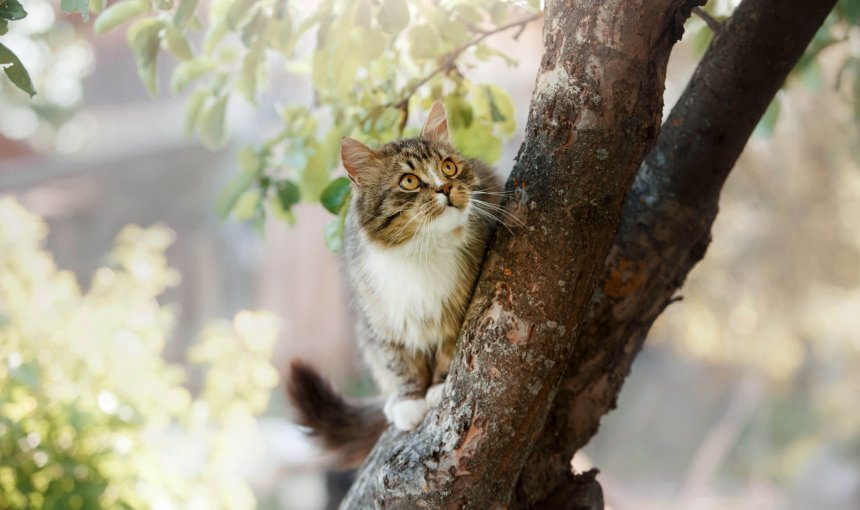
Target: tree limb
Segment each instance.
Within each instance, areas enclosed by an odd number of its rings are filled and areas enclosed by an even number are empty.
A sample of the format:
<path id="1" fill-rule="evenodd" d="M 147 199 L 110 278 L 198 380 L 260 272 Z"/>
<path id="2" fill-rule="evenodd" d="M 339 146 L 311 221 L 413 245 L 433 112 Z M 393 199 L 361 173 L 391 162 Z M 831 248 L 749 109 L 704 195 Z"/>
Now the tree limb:
<path id="1" fill-rule="evenodd" d="M 721 27 L 721 23 L 709 13 L 705 10 L 699 7 L 695 7 L 692 12 L 697 16 L 702 19 L 712 32 L 717 33 Z"/>
<path id="2" fill-rule="evenodd" d="M 586 0 L 575 2 L 559 0 L 548 2 L 544 30 L 544 53 L 530 109 L 525 140 L 506 188 L 514 196 L 505 203 L 508 212 L 520 218 L 529 230 L 514 233 L 499 229 L 493 239 L 461 335 L 458 352 L 447 381 L 442 406 L 432 411 L 419 429 L 411 433 L 386 432 L 366 462 L 342 508 L 494 508 L 507 506 L 515 483 L 535 439 L 540 435 L 571 353 L 574 340 L 603 267 L 618 222 L 624 197 L 640 164 L 655 139 L 661 118 L 663 88 L 669 52 L 683 30 L 683 23 L 700 0 Z"/>
<path id="3" fill-rule="evenodd" d="M 408 102 L 417 91 L 438 74 L 449 71 L 455 68 L 457 60 L 466 50 L 479 44 L 485 39 L 498 33 L 517 27 L 519 28 L 512 38 L 517 39 L 528 24 L 540 18 L 543 14 L 537 13 L 526 17 L 494 28 L 490 30 L 481 30 L 479 36 L 472 40 L 465 43 L 446 54 L 439 66 L 426 75 L 407 90 L 403 98 L 394 103 L 385 105 L 385 107 L 396 107 L 402 112 L 398 131 L 402 134 L 408 120 Z"/>
<path id="4" fill-rule="evenodd" d="M 622 219 L 591 306 L 545 428 L 526 464 L 518 485 L 515 508 L 543 508 L 542 502 L 569 482 L 570 459 L 598 430 L 600 418 L 615 406 L 617 395 L 654 320 L 667 306 L 693 266 L 702 258 L 710 240 L 711 226 L 716 215 L 721 187 L 761 116 L 836 1 L 808 2 L 804 0 L 744 0 L 713 40 L 681 98 L 662 127 L 659 139 L 642 165 L 624 205 Z"/>

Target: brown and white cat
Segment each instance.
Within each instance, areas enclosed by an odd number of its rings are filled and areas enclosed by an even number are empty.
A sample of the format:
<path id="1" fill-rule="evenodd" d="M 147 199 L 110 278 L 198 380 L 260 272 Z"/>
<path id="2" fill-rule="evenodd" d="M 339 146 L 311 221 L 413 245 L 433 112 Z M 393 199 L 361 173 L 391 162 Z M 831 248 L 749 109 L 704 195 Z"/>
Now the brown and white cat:
<path id="1" fill-rule="evenodd" d="M 498 209 L 499 182 L 491 169 L 480 161 L 463 157 L 455 150 L 449 138 L 447 116 L 444 108 L 438 100 L 432 107 L 419 137 L 392 141 L 375 150 L 350 137 L 342 140 L 341 159 L 354 185 L 344 233 L 344 264 L 353 307 L 356 313 L 359 348 L 381 392 L 389 396 L 385 404 L 347 401 L 309 367 L 294 361 L 287 388 L 301 424 L 310 428 L 326 447 L 339 453 L 344 464 L 360 463 L 389 422 L 402 431 L 417 428 L 430 407 L 440 402 L 443 384 L 453 357 L 457 338 Z"/>

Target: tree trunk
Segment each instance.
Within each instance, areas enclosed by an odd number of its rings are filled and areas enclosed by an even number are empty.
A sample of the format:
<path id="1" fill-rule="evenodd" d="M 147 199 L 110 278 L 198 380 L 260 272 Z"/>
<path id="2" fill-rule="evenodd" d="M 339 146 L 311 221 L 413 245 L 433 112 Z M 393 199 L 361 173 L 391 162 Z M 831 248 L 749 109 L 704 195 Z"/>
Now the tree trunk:
<path id="1" fill-rule="evenodd" d="M 622 219 L 599 285 L 547 423 L 526 464 L 518 484 L 515 508 L 542 508 L 571 482 L 570 459 L 597 431 L 601 417 L 615 406 L 617 395 L 654 320 L 671 303 L 689 271 L 702 258 L 709 243 L 711 227 L 717 212 L 720 189 L 759 119 L 834 4 L 835 0 L 745 0 L 718 32 L 679 101 L 664 124 L 658 140 L 641 167 L 623 208 Z"/>
<path id="2" fill-rule="evenodd" d="M 545 10 L 544 53 L 531 105 L 525 140 L 506 188 L 514 194 L 504 205 L 526 225 L 512 234 L 500 228 L 491 244 L 461 335 L 458 353 L 447 382 L 442 407 L 430 413 L 422 427 L 411 433 L 386 432 L 358 474 L 342 508 L 467 508 L 486 509 L 508 506 L 517 479 L 536 439 L 540 436 L 573 348 L 574 341 L 607 257 L 627 190 L 659 129 L 666 64 L 672 45 L 679 39 L 689 12 L 702 0 L 587 0 L 575 2 L 558 0 L 548 2 Z"/>

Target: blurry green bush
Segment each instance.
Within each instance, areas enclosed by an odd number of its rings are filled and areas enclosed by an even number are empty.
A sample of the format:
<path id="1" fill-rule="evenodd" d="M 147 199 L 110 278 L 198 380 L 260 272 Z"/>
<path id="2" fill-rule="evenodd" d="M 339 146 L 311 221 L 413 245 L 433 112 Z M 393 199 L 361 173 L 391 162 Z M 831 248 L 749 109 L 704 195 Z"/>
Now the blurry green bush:
<path id="1" fill-rule="evenodd" d="M 276 321 L 268 314 L 242 311 L 231 321 L 220 321 L 207 327 L 189 353 L 189 361 L 204 373 L 201 391 L 195 397 L 183 384 L 190 374 L 184 366 L 167 363 L 161 355 L 175 320 L 175 310 L 158 302 L 157 297 L 179 281 L 179 275 L 166 264 L 165 250 L 172 242 L 173 232 L 163 226 L 127 226 L 120 232 L 105 265 L 96 271 L 88 291 L 82 291 L 71 272 L 59 270 L 40 244 L 48 232 L 44 222 L 10 198 L 0 199 L 0 509 L 81 508 L 140 508 L 181 502 L 191 508 L 251 509 L 255 504 L 252 490 L 237 476 L 230 456 L 256 424 L 253 417 L 263 411 L 279 376 L 269 361 L 276 336 Z"/>

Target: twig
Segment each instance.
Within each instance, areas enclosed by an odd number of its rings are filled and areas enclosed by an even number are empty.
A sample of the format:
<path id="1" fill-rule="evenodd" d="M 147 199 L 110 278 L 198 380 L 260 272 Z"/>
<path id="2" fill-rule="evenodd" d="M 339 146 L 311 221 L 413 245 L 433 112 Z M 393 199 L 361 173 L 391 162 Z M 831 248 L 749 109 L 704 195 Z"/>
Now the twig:
<path id="1" fill-rule="evenodd" d="M 706 24 L 714 33 L 718 33 L 721 30 L 722 23 L 712 16 L 706 11 L 700 7 L 694 7 L 692 12 L 702 19 Z"/>
<path id="2" fill-rule="evenodd" d="M 395 107 L 404 112 L 404 117 L 401 123 L 401 134 L 405 123 L 405 119 L 408 118 L 408 103 L 411 97 L 424 85 L 439 73 L 445 72 L 455 69 L 455 63 L 462 53 L 468 49 L 478 44 L 488 37 L 515 27 L 520 27 L 513 37 L 517 39 L 522 33 L 527 25 L 542 16 L 542 13 L 537 13 L 520 20 L 509 23 L 488 31 L 480 30 L 481 35 L 455 49 L 446 55 L 440 66 L 435 69 L 410 88 L 403 99 L 395 103 L 385 105 Z"/>

